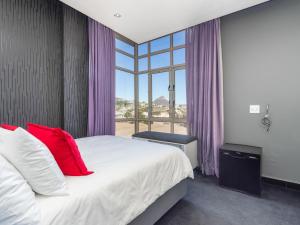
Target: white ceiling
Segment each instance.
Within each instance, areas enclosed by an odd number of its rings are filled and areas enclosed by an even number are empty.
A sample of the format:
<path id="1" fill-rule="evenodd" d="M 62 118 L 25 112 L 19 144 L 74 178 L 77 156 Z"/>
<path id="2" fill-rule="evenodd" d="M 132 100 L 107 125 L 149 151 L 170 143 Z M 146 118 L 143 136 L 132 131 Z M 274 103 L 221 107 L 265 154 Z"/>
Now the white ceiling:
<path id="1" fill-rule="evenodd" d="M 267 1 L 269 0 L 61 0 L 61 1 L 123 35 L 137 43 L 141 43 L 173 32 L 178 31 L 197 24 L 235 12 Z M 114 17 L 115 12 L 121 14 L 121 18 Z"/>

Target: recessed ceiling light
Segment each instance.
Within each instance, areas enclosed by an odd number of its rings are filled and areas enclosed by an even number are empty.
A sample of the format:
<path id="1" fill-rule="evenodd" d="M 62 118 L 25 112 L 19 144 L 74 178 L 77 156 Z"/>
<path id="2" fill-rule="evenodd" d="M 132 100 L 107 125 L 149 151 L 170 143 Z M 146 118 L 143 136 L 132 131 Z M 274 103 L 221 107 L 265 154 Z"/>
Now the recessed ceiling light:
<path id="1" fill-rule="evenodd" d="M 120 18 L 121 16 L 121 14 L 117 13 L 116 14 L 115 12 L 114 17 Z"/>

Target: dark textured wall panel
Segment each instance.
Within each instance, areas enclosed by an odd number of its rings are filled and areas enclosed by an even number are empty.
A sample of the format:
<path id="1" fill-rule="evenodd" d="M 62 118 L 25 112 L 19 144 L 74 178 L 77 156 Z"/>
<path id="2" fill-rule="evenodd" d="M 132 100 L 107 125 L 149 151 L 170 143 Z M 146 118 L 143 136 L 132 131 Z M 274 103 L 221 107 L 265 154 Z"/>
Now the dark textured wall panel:
<path id="1" fill-rule="evenodd" d="M 2 122 L 24 126 L 27 121 L 39 123 L 52 126 L 63 126 L 63 103 L 62 75 L 63 71 L 62 62 L 63 55 L 62 36 L 62 8 L 60 2 L 49 0 L 0 0 L 0 108 L 0 122 Z"/>
<path id="2" fill-rule="evenodd" d="M 87 121 L 88 107 L 87 103 L 88 95 L 88 40 L 87 21 L 87 17 L 75 10 L 65 5 L 63 9 L 64 19 L 64 123 L 65 129 L 71 133 L 76 137 L 81 137 L 86 136 L 87 130 Z"/>
<path id="3" fill-rule="evenodd" d="M 0 0 L 0 123 L 8 123 L 25 127 L 26 122 L 33 122 L 51 126 L 64 128 L 76 137 L 86 136 L 87 122 L 88 65 L 88 45 L 87 18 L 83 15 L 56 0 Z"/>

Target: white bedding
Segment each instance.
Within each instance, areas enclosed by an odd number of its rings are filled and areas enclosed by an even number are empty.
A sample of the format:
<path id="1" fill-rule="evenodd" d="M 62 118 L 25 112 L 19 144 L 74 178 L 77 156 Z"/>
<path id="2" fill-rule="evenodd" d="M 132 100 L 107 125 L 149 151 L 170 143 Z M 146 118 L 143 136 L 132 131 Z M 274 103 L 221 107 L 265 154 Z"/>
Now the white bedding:
<path id="1" fill-rule="evenodd" d="M 193 173 L 191 165 L 188 159 L 180 149 L 171 146 L 124 138 L 111 136 L 100 136 L 96 137 L 83 138 L 76 140 L 84 160 L 89 170 L 96 172 L 92 175 L 81 177 L 66 177 L 69 196 L 53 197 L 46 197 L 37 195 L 37 200 L 42 212 L 42 225 L 124 225 L 129 223 L 140 214 L 159 197 L 182 180 L 188 177 L 193 178 Z"/>

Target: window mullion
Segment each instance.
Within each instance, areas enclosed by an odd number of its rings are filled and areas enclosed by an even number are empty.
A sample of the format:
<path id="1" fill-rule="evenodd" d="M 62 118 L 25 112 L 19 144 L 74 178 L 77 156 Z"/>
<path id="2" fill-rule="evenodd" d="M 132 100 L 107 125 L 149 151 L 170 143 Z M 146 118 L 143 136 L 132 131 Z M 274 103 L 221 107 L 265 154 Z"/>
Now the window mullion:
<path id="1" fill-rule="evenodd" d="M 152 73 L 150 72 L 151 66 L 151 62 L 150 58 L 151 46 L 149 41 L 148 44 L 148 52 L 147 56 L 148 60 L 148 129 L 150 132 L 151 128 L 152 112 Z"/>
<path id="2" fill-rule="evenodd" d="M 134 77 L 134 89 L 135 87 L 134 94 L 135 112 L 135 133 L 139 132 L 138 120 L 139 114 L 139 83 L 138 70 L 138 66 L 137 50 L 137 46 L 139 45 L 135 44 L 134 49 L 134 68 L 135 72 Z"/>
<path id="3" fill-rule="evenodd" d="M 174 133 L 174 99 L 174 70 L 172 68 L 174 63 L 173 58 L 173 34 L 171 34 L 170 37 L 170 91 L 170 119 L 171 129 L 171 133 Z"/>

